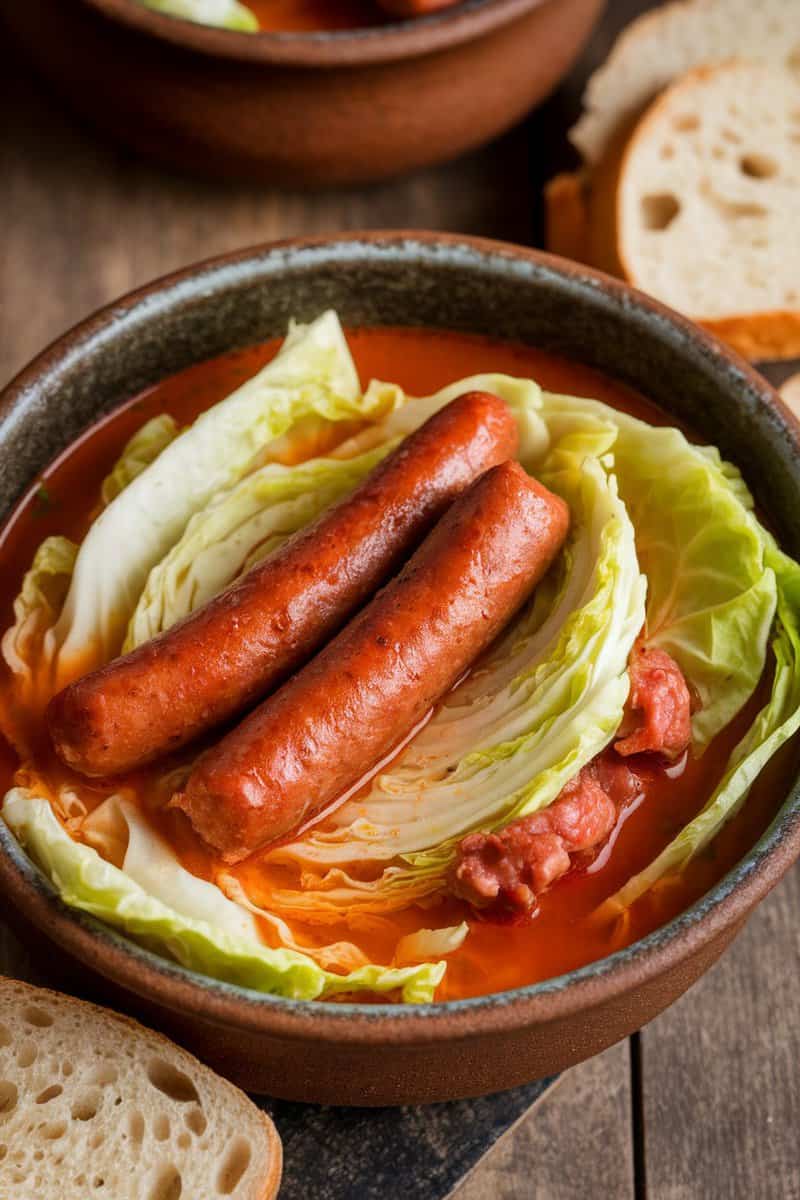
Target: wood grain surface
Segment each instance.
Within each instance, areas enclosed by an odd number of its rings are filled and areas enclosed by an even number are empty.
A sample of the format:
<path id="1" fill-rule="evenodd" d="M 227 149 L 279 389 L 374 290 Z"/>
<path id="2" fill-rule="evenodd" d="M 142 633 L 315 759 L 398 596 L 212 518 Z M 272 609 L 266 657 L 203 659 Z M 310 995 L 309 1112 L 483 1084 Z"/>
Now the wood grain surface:
<path id="1" fill-rule="evenodd" d="M 5 117 L 0 160 L 0 385 L 69 325 L 139 283 L 209 255 L 280 237 L 367 227 L 443 228 L 525 242 L 536 238 L 539 182 L 570 157 L 562 134 L 587 67 L 604 55 L 614 31 L 643 4 L 614 0 L 607 22 L 572 81 L 524 127 L 467 160 L 377 188 L 308 196 L 170 176 L 130 157 L 81 128 L 20 65 L 0 72 L 0 102 Z M 800 922 L 800 875 L 796 870 L 758 910 L 725 959 L 681 1001 L 632 1040 L 575 1069 L 487 1156 L 455 1194 L 459 1200 L 559 1200 L 578 1197 L 663 1200 L 800 1200 Z M 0 924 L 0 970 L 40 980 L 27 951 Z"/>

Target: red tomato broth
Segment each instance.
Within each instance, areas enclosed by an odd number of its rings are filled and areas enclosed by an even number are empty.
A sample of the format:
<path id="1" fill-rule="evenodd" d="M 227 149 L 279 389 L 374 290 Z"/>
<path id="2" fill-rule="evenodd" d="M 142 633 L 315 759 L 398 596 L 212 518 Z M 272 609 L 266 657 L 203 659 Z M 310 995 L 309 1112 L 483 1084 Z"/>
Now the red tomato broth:
<path id="1" fill-rule="evenodd" d="M 391 963 L 398 938 L 417 929 L 470 922 L 470 933 L 461 949 L 448 956 L 448 970 L 436 998 L 455 999 L 531 984 L 596 960 L 654 930 L 699 898 L 741 859 L 771 822 L 797 754 L 791 745 L 763 771 L 740 813 L 681 875 L 661 882 L 617 922 L 595 919 L 595 908 L 637 871 L 646 866 L 702 806 L 721 776 L 728 755 L 764 700 L 768 685 L 763 681 L 758 694 L 699 760 L 690 758 L 680 779 L 653 770 L 644 801 L 624 814 L 612 847 L 588 869 L 574 870 L 541 897 L 538 915 L 528 924 L 494 924 L 472 914 L 461 902 L 447 898 L 379 917 L 320 924 L 288 921 L 300 944 L 314 946 L 342 940 L 355 942 L 372 961 Z M 0 630 L 13 622 L 13 598 L 39 544 L 48 535 L 61 533 L 80 541 L 91 522 L 102 481 L 131 435 L 154 415 L 167 411 L 184 426 L 254 373 L 278 351 L 280 339 L 264 345 L 232 352 L 174 375 L 129 401 L 94 425 L 42 472 L 15 509 L 0 536 Z M 489 371 L 533 377 L 549 390 L 594 397 L 659 426 L 676 422 L 628 388 L 591 370 L 533 349 L 471 335 L 409 329 L 353 330 L 347 335 L 364 385 L 372 376 L 396 382 L 413 394 L 427 394 L 461 377 Z M 214 879 L 222 869 L 243 884 L 252 902 L 267 907 L 274 887 L 297 884 L 293 869 L 265 862 L 266 851 L 233 868 L 223 868 L 192 830 L 183 813 L 165 810 L 166 797 L 157 783 L 165 763 L 110 781 L 86 781 L 60 763 L 42 739 L 32 773 L 51 798 L 62 783 L 74 788 L 90 811 L 114 791 L 125 790 L 173 847 L 186 867 L 201 878 Z M 19 759 L 5 739 L 0 736 L 0 796 L 17 781 L 30 782 L 31 763 L 18 773 Z M 279 944 L 272 925 L 259 922 L 266 943 Z M 2 663 L 3 702 L 7 711 L 8 669 Z"/>
<path id="2" fill-rule="evenodd" d="M 262 32 L 316 32 L 365 28 L 385 24 L 390 19 L 379 8 L 376 0 L 243 0 L 257 18 Z"/>

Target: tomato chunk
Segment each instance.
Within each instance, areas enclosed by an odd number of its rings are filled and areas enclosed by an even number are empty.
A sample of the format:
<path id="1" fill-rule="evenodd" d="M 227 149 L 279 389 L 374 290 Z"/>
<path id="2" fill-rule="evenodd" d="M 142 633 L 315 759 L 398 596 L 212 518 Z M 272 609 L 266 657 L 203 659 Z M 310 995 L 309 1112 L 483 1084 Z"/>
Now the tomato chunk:
<path id="1" fill-rule="evenodd" d="M 596 851 L 610 835 L 621 812 L 643 792 L 644 782 L 624 761 L 626 757 L 651 752 L 671 760 L 681 757 L 691 740 L 691 695 L 679 666 L 666 652 L 636 644 L 629 661 L 631 688 L 622 727 L 623 736 L 582 769 L 547 809 L 515 821 L 496 833 L 475 832 L 462 839 L 449 879 L 450 891 L 476 908 L 496 916 L 530 917 L 535 914 L 538 896 L 581 861 L 587 851 Z"/>
<path id="2" fill-rule="evenodd" d="M 462 840 L 450 878 L 451 891 L 476 908 L 501 913 L 529 916 L 535 912 L 537 897 L 570 869 L 573 855 L 599 846 L 613 830 L 620 809 L 640 794 L 641 784 L 636 775 L 620 760 L 614 760 L 613 752 L 606 752 L 582 769 L 564 788 L 554 803 L 546 809 L 513 822 L 497 833 L 474 832 Z"/>
<path id="3" fill-rule="evenodd" d="M 672 760 L 679 758 L 687 748 L 691 739 L 691 696 L 681 669 L 671 656 L 663 650 L 636 645 L 630 657 L 629 670 L 631 684 L 626 716 L 622 729 L 623 735 L 615 744 L 616 753 L 626 756 L 653 751 Z"/>

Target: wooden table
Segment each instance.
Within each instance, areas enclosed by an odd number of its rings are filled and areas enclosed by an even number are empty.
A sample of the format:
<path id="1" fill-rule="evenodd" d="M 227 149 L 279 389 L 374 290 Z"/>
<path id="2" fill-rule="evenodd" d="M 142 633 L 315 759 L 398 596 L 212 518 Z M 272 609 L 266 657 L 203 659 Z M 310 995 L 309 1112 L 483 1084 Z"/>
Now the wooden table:
<path id="1" fill-rule="evenodd" d="M 7 129 L 0 148 L 0 384 L 57 335 L 92 310 L 148 279 L 213 254 L 284 236 L 370 227 L 411 227 L 455 230 L 529 243 L 538 237 L 538 183 L 567 154 L 562 131 L 582 72 L 526 125 L 488 149 L 450 166 L 379 187 L 311 196 L 167 175 L 94 138 L 20 69 L 10 68 L 0 82 Z M 641 1033 L 565 1075 L 555 1089 L 488 1155 L 456 1194 L 459 1200 L 556 1200 L 580 1197 L 663 1200 L 800 1198 L 800 998 L 800 872 L 796 869 L 759 909 L 729 954 L 697 987 Z M 26 974 L 25 950 L 0 928 L 0 969 Z M 601 57 L 614 30 L 637 4 L 615 0 L 612 15 L 591 48 L 590 59 Z"/>

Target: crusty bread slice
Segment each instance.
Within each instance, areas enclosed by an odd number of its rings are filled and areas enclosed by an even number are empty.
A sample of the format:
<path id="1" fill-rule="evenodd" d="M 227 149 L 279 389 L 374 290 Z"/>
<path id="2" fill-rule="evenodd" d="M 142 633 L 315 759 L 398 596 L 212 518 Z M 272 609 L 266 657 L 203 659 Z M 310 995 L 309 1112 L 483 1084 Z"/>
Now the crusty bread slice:
<path id="1" fill-rule="evenodd" d="M 584 113 L 569 135 L 586 163 L 594 164 L 602 158 L 619 130 L 636 119 L 653 97 L 675 79 L 693 67 L 740 57 L 789 68 L 800 74 L 800 2 L 796 0 L 677 0 L 636 18 L 621 34 L 603 65 L 590 78 L 583 97 Z"/>
<path id="2" fill-rule="evenodd" d="M 664 90 L 632 128 L 621 129 L 596 167 L 551 181 L 546 190 L 548 248 L 617 275 L 691 317 L 752 360 L 800 357 L 800 237 L 797 223 L 800 210 L 800 83 L 791 72 L 744 61 L 695 69 Z"/>
<path id="3" fill-rule="evenodd" d="M 163 1037 L 113 1012 L 56 993 L 8 979 L 0 981 L 0 1197 L 4 1200 L 214 1200 L 271 1200 L 277 1194 L 281 1172 L 281 1144 L 273 1124 L 243 1093 Z"/>
<path id="4" fill-rule="evenodd" d="M 703 324 L 751 358 L 792 357 L 800 353 L 800 84 L 788 70 L 745 61 L 692 70 L 662 93 L 637 124 L 627 143 L 617 172 L 615 193 L 616 253 L 623 276 L 638 287 Z"/>

